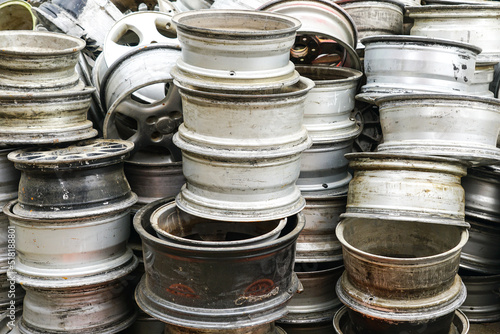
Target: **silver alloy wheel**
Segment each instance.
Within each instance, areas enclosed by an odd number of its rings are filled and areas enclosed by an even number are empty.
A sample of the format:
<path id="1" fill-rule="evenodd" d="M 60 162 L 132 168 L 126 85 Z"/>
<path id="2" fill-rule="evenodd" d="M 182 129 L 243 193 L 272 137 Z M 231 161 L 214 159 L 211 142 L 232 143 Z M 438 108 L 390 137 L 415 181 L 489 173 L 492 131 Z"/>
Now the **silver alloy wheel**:
<path id="1" fill-rule="evenodd" d="M 364 66 L 366 78 L 366 84 L 362 86 L 360 92 L 355 98 L 374 104 L 375 99 L 386 95 L 415 93 L 429 93 L 468 94 L 470 87 L 470 82 L 474 76 L 477 55 L 481 52 L 480 48 L 469 44 L 442 39 L 417 36 L 370 36 L 360 40 L 365 46 Z"/>
<path id="2" fill-rule="evenodd" d="M 376 100 L 379 109 L 381 126 L 385 141 L 377 147 L 379 151 L 395 153 L 407 153 L 450 157 L 462 160 L 475 165 L 481 165 L 496 164 L 500 158 L 500 149 L 496 147 L 500 126 L 500 103 L 498 99 L 478 97 L 469 95 L 447 94 L 401 94 L 383 97 Z"/>
<path id="3" fill-rule="evenodd" d="M 414 22 L 410 32 L 411 35 L 415 35 L 445 39 L 473 44 L 482 49 L 482 51 L 477 58 L 477 62 L 500 61 L 500 42 L 494 36 L 500 33 L 500 5 L 496 4 L 487 4 L 480 3 L 473 5 L 469 4 L 445 5 L 439 5 L 412 7 L 407 8 L 407 14 Z"/>
<path id="4" fill-rule="evenodd" d="M 38 92 L 43 91 L 57 91 L 67 89 L 78 88 L 79 76 L 75 69 L 80 51 L 85 47 L 85 42 L 80 39 L 60 33 L 32 31 L 12 31 L 0 31 L 0 44 L 2 48 L 0 52 L 0 89 L 5 90 Z"/>
<path id="5" fill-rule="evenodd" d="M 129 140 L 134 143 L 131 161 L 138 151 L 155 151 L 172 161 L 181 161 L 180 150 L 172 143 L 172 137 L 183 119 L 181 100 L 177 87 L 173 83 L 173 79 L 170 72 L 181 52 L 178 48 L 167 45 L 156 44 L 143 48 L 134 49 L 121 57 L 109 68 L 101 81 L 101 88 L 100 93 L 103 106 L 108 110 L 104 122 L 104 138 Z"/>
<path id="6" fill-rule="evenodd" d="M 262 12 L 235 10 L 214 10 L 184 12 L 175 15 L 172 20 L 177 26 L 177 32 L 182 49 L 182 54 L 172 72 L 175 79 L 184 86 L 213 91 L 253 91 L 271 89 L 278 89 L 298 82 L 299 76 L 289 59 L 290 51 L 294 41 L 296 31 L 301 25 L 299 20 L 280 14 Z"/>
<path id="7" fill-rule="evenodd" d="M 97 131 L 92 128 L 92 122 L 87 120 L 87 112 L 90 106 L 92 94 L 95 90 L 91 87 L 80 90 L 70 89 L 52 92 L 35 92 L 28 94 L 21 92 L 0 92 L 0 118 L 4 119 L 0 127 L 0 142 L 11 145 L 53 144 L 76 141 L 91 138 L 97 135 Z"/>
<path id="8" fill-rule="evenodd" d="M 349 166 L 355 171 L 349 186 L 346 213 L 340 217 L 364 218 L 396 220 L 419 221 L 424 223 L 447 224 L 467 227 L 470 225 L 464 221 L 464 190 L 461 185 L 461 177 L 465 175 L 467 170 L 467 164 L 456 159 L 418 155 L 393 154 L 382 152 L 373 152 L 369 153 L 353 153 L 345 155 L 350 162 Z"/>

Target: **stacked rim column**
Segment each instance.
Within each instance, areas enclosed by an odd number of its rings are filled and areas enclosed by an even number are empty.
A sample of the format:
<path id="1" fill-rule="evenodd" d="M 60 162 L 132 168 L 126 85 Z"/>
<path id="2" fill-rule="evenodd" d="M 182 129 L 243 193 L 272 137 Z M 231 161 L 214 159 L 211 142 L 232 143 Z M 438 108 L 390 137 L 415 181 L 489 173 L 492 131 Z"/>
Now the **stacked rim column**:
<path id="1" fill-rule="evenodd" d="M 145 312 L 167 323 L 166 332 L 196 331 L 209 333 L 222 330 L 232 333 L 251 331 L 273 333 L 281 331 L 274 326 L 274 321 L 286 314 L 286 305 L 299 286 L 293 271 L 296 238 L 304 226 L 304 219 L 300 212 L 306 204 L 295 184 L 300 172 L 300 154 L 312 144 L 302 123 L 306 95 L 314 85 L 312 81 L 301 77 L 288 59 L 300 21 L 282 15 L 245 11 L 225 11 L 211 10 L 184 12 L 173 17 L 183 52 L 171 72 L 182 98 L 184 122 L 174 137 L 174 143 L 181 149 L 186 183 L 173 203 L 167 199 L 151 203 L 137 213 L 134 224 L 143 241 L 146 274 L 136 290 L 136 301 Z M 281 231 L 269 239 L 263 226 L 280 222 Z"/>
<path id="2" fill-rule="evenodd" d="M 337 312 L 334 323 L 337 333 L 353 332 L 392 333 L 423 330 L 427 333 L 446 333 L 451 329 L 468 332 L 468 320 L 458 309 L 466 298 L 465 286 L 457 274 L 461 251 L 468 239 L 467 224 L 464 219 L 464 191 L 459 180 L 471 164 L 482 165 L 498 160 L 498 150 L 495 146 L 499 128 L 497 106 L 498 102 L 491 99 L 470 96 L 477 56 L 482 50 L 473 45 L 442 39 L 413 36 L 371 36 L 360 40 L 365 46 L 365 66 L 367 81 L 356 98 L 378 105 L 384 141 L 378 148 L 379 153 L 347 155 L 355 174 L 349 186 L 347 208 L 336 231 L 343 248 L 346 271 L 337 286 L 337 294 L 348 309 Z M 421 63 L 418 70 L 411 67 L 416 56 Z M 433 279 L 426 273 L 427 269 L 433 272 Z M 430 58 L 440 60 L 431 63 Z"/>
<path id="3" fill-rule="evenodd" d="M 278 322 L 286 331 L 292 333 L 303 330 L 331 332 L 333 315 L 341 304 L 336 295 L 334 287 L 343 270 L 341 246 L 335 235 L 335 230 L 340 214 L 345 212 L 347 190 L 351 175 L 348 171 L 348 161 L 344 158 L 344 154 L 352 152 L 353 142 L 360 132 L 360 128 L 351 116 L 354 106 L 354 99 L 362 73 L 353 69 L 308 65 L 295 67 L 299 73 L 315 82 L 315 86 L 307 96 L 304 123 L 313 141 L 312 147 L 303 152 L 301 160 L 301 170 L 297 184 L 307 202 L 303 212 L 306 218 L 306 226 L 298 237 L 295 269 L 305 291 L 301 294 L 294 296 L 289 306 L 290 313 Z"/>
<path id="4" fill-rule="evenodd" d="M 123 141 L 81 140 L 91 138 L 97 134 L 87 116 L 94 89 L 85 86 L 75 69 L 79 55 L 85 44 L 82 40 L 62 34 L 44 32 L 13 31 L 0 33 L 3 47 L 0 65 L 0 99 L 2 117 L 5 121 L 0 128 L 0 142 L 9 145 L 53 145 L 26 148 L 9 153 L 9 159 L 22 171 L 16 200 L 10 201 L 4 208 L 13 232 L 17 254 L 8 273 L 9 277 L 22 284 L 26 292 L 23 305 L 23 314 L 15 331 L 22 333 L 86 333 L 96 329 L 113 333 L 127 327 L 134 316 L 134 310 L 129 305 L 123 287 L 126 275 L 136 267 L 137 261 L 126 245 L 129 229 L 129 208 L 136 200 L 123 174 L 123 160 L 134 144 Z M 76 141 L 80 141 L 71 147 L 67 145 Z M 71 313 L 76 308 L 80 311 Z"/>
<path id="5" fill-rule="evenodd" d="M 334 233 L 340 214 L 345 212 L 345 196 L 351 175 L 347 172 L 347 161 L 343 154 L 351 152 L 354 139 L 361 133 L 358 125 L 351 117 L 351 113 L 354 108 L 354 99 L 362 73 L 356 70 L 362 69 L 359 58 L 354 49 L 357 42 L 357 30 L 351 17 L 338 5 L 332 2 L 311 0 L 301 1 L 273 1 L 261 5 L 259 10 L 285 14 L 299 19 L 302 25 L 298 32 L 290 56 L 300 74 L 314 81 L 316 85 L 307 96 L 304 117 L 304 124 L 313 142 L 312 147 L 303 152 L 301 159 L 301 170 L 297 184 L 307 202 L 303 212 L 306 218 L 306 226 L 298 237 L 295 270 L 304 287 L 303 293 L 294 297 L 289 306 L 289 314 L 277 322 L 289 333 L 308 332 L 332 332 L 332 316 L 341 303 L 335 294 L 334 285 L 343 270 L 340 244 Z"/>
<path id="6" fill-rule="evenodd" d="M 468 289 L 469 295 L 462 308 L 472 322 L 488 322 L 500 320 L 499 314 L 500 300 L 497 292 L 500 286 L 498 279 L 498 251 L 492 240 L 498 239 L 498 211 L 494 209 L 496 200 L 493 195 L 497 192 L 498 172 L 497 167 L 493 166 L 471 167 L 468 172 L 468 176 L 463 179 L 463 185 L 466 192 L 465 197 L 465 207 L 466 219 L 471 225 L 469 242 L 464 246 L 461 262 L 461 274 Z M 449 7 L 437 3 L 432 6 L 425 6 L 421 8 L 412 7 L 408 8 L 407 16 L 415 22 L 409 34 L 429 37 L 442 38 L 470 43 L 482 48 L 482 52 L 477 56 L 476 70 L 470 94 L 482 96 L 498 96 L 498 76 L 491 77 L 498 72 L 500 57 L 500 45 L 497 40 L 490 38 L 500 30 L 500 6 L 496 5 L 491 7 L 478 3 L 459 6 L 453 5 Z M 498 155 L 491 158 L 491 165 L 498 165 Z M 496 123 L 496 117 L 490 114 L 488 122 Z M 498 127 L 493 129 L 492 137 L 498 136 Z M 491 146 L 498 146 L 494 142 L 490 141 Z M 492 92 L 488 91 L 488 83 L 490 85 Z M 464 103 L 476 103 L 472 100 Z"/>
<path id="7" fill-rule="evenodd" d="M 86 333 L 97 329 L 115 333 L 129 326 L 134 319 L 134 311 L 127 288 L 129 284 L 126 277 L 137 265 L 137 260 L 127 245 L 129 234 L 130 207 L 136 202 L 136 195 L 132 193 L 123 173 L 123 161 L 134 144 L 128 142 L 97 139 L 82 142 L 63 148 L 33 148 L 11 152 L 9 158 L 21 172 L 19 198 L 5 205 L 4 210 L 16 232 L 16 271 L 10 274 L 26 289 L 23 314 L 19 327 L 21 333 L 59 332 Z M 77 307 L 81 312 L 69 312 Z"/>

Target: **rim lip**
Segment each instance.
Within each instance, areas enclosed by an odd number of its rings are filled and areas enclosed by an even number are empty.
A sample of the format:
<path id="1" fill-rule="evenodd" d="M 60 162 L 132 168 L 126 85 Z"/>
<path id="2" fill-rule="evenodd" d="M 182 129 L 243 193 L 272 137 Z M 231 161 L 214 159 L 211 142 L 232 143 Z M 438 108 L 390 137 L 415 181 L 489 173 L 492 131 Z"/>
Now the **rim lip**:
<path id="1" fill-rule="evenodd" d="M 345 334 L 340 327 L 340 320 L 346 317 L 348 311 L 348 307 L 344 305 L 334 314 L 333 319 L 333 327 L 337 334 Z M 452 324 L 456 326 L 454 321 L 460 321 L 463 325 L 464 328 L 460 334 L 465 334 L 469 332 L 470 325 L 467 317 L 463 311 L 459 309 L 457 309 L 454 314 L 455 314 L 454 320 Z"/>
<path id="2" fill-rule="evenodd" d="M 117 160 L 112 163 L 118 164 L 123 162 L 135 145 L 129 141 L 117 139 L 105 139 L 99 138 L 97 139 L 90 139 L 74 143 L 66 148 L 59 148 L 43 150 L 43 147 L 33 147 L 14 151 L 8 154 L 8 159 L 15 164 L 30 166 L 38 169 L 42 169 L 46 166 L 62 166 L 69 165 L 73 163 L 93 162 L 98 163 L 105 160 L 114 158 Z M 73 147 L 82 147 L 82 153 L 85 153 L 84 147 L 85 147 L 91 143 L 108 142 L 111 144 L 115 143 L 124 145 L 124 148 L 116 152 L 108 152 L 100 156 L 89 156 L 80 158 L 72 159 L 56 160 L 52 161 L 48 160 L 32 160 L 16 157 L 17 154 L 21 154 L 33 152 L 46 153 L 54 152 L 59 150 L 63 151 Z M 87 144 L 83 145 L 76 146 L 76 144 Z M 40 148 L 40 152 L 36 150 Z M 78 155 L 78 151 L 74 153 Z M 91 153 L 92 149 L 88 152 Z"/>
<path id="3" fill-rule="evenodd" d="M 434 255 L 411 258 L 399 258 L 379 255 L 362 250 L 351 245 L 344 237 L 343 232 L 348 220 L 344 218 L 340 220 L 335 230 L 335 233 L 339 241 L 342 245 L 343 251 L 347 250 L 355 256 L 361 257 L 363 262 L 389 263 L 396 266 L 408 266 L 420 264 L 435 264 L 440 261 L 459 253 L 468 240 L 469 234 L 468 229 L 463 226 L 459 226 L 451 225 L 450 228 L 457 229 L 461 229 L 458 243 L 452 248 L 446 251 Z M 397 224 L 397 221 L 385 221 L 396 224 Z M 408 221 L 407 223 L 412 223 L 419 224 L 421 223 Z M 356 218 L 349 218 L 355 220 L 359 220 Z"/>
<path id="4" fill-rule="evenodd" d="M 359 159 L 374 159 L 383 160 L 388 159 L 395 160 L 395 159 L 404 161 L 407 160 L 413 160 L 427 162 L 435 162 L 458 165 L 464 168 L 470 167 L 471 164 L 462 160 L 454 158 L 439 156 L 429 156 L 421 154 L 394 153 L 376 152 L 357 152 L 353 153 L 348 153 L 343 156 L 350 161 L 355 161 Z"/>
<path id="5" fill-rule="evenodd" d="M 200 247 L 180 244 L 165 240 L 159 238 L 146 231 L 142 224 L 146 214 L 150 211 L 153 213 L 159 206 L 175 200 L 174 196 L 169 198 L 163 198 L 156 201 L 152 202 L 147 205 L 142 207 L 136 214 L 133 219 L 133 224 L 134 228 L 143 240 L 153 244 L 155 248 L 161 247 L 173 249 L 177 251 L 200 253 Z M 305 227 L 305 218 L 300 212 L 292 216 L 297 216 L 297 224 L 292 230 L 285 235 L 272 240 L 261 243 L 247 245 L 235 247 L 203 247 L 203 253 L 206 254 L 210 253 L 219 254 L 227 254 L 245 252 L 257 252 L 263 250 L 268 250 L 274 247 L 281 247 L 281 245 L 286 244 L 297 238 L 299 233 Z"/>
<path id="6" fill-rule="evenodd" d="M 491 104 L 496 106 L 500 106 L 500 100 L 496 98 L 490 97 L 483 97 L 471 95 L 460 94 L 452 95 L 448 94 L 444 94 L 428 93 L 430 94 L 412 93 L 404 94 L 398 93 L 400 94 L 394 94 L 382 96 L 375 99 L 375 104 L 380 107 L 384 103 L 395 101 L 402 101 L 425 100 L 433 100 L 460 101 L 466 101 L 484 103 Z M 500 112 L 500 109 L 497 111 Z"/>
<path id="7" fill-rule="evenodd" d="M 119 103 L 127 97 L 140 89 L 156 83 L 164 83 L 167 81 L 151 82 L 143 83 L 142 85 L 134 86 L 118 95 L 115 100 L 108 103 L 106 96 L 108 88 L 108 84 L 111 79 L 116 79 L 117 71 L 123 70 L 123 66 L 133 62 L 141 57 L 145 57 L 151 52 L 164 52 L 166 53 L 178 51 L 180 57 L 181 53 L 181 50 L 179 46 L 173 44 L 157 43 L 158 44 L 136 46 L 116 59 L 106 70 L 103 77 L 99 80 L 100 90 L 99 92 L 101 104 L 110 110 L 114 110 Z M 169 78 L 164 80 L 172 81 L 173 77 L 168 73 Z M 175 61 L 172 62 L 172 67 L 175 65 Z"/>
<path id="8" fill-rule="evenodd" d="M 460 42 L 448 39 L 437 38 L 412 35 L 375 35 L 362 38 L 360 42 L 365 45 L 371 43 L 383 43 L 394 42 L 404 44 L 426 43 L 434 45 L 446 46 L 450 46 L 467 49 L 475 53 L 477 57 L 482 51 L 482 48 L 468 43 Z"/>
<path id="9" fill-rule="evenodd" d="M 97 89 L 93 87 L 87 86 L 81 90 L 77 90 L 67 89 L 60 91 L 32 91 L 28 92 L 18 91 L 0 91 L 0 101 L 4 100 L 17 102 L 17 100 L 21 100 L 21 102 L 29 103 L 30 102 L 42 100 L 62 99 L 67 98 L 86 99 L 90 100 L 91 96 Z"/>
<path id="10" fill-rule="evenodd" d="M 293 34 L 303 25 L 298 19 L 278 13 L 264 13 L 256 11 L 231 9 L 231 10 L 202 9 L 200 10 L 183 12 L 176 14 L 172 17 L 172 22 L 176 25 L 178 30 L 188 34 L 202 35 L 206 38 L 236 39 L 240 38 L 245 39 L 255 39 L 255 37 L 270 37 L 284 35 Z M 250 17 L 268 19 L 274 19 L 291 26 L 287 28 L 269 30 L 260 30 L 238 31 L 222 28 L 205 28 L 197 26 L 192 26 L 182 22 L 186 17 L 190 18 L 195 17 L 209 17 L 213 16 L 218 17 L 231 15 L 245 17 Z"/>
<path id="11" fill-rule="evenodd" d="M 331 2 L 326 0 L 302 0 L 298 1 L 282 0 L 275 0 L 266 3 L 255 10 L 258 11 L 263 11 L 277 13 L 272 7 L 276 5 L 280 5 L 285 3 L 289 3 L 289 5 L 281 8 L 286 8 L 299 6 L 303 5 L 308 6 L 318 3 L 326 6 L 332 8 L 339 13 L 349 22 L 353 35 L 354 45 L 350 45 L 348 42 L 343 42 L 347 44 L 354 49 L 358 40 L 358 33 L 356 25 L 352 17 L 339 5 L 335 2 Z M 301 31 L 299 27 L 297 34 L 302 33 L 311 33 L 307 32 Z M 323 32 L 313 32 L 316 34 L 323 35 Z"/>
<path id="12" fill-rule="evenodd" d="M 311 66 L 303 65 L 296 65 L 295 68 L 301 76 L 309 79 L 313 81 L 316 85 L 315 87 L 321 88 L 317 85 L 335 84 L 339 84 L 354 82 L 360 80 L 364 74 L 360 71 L 356 69 L 347 67 L 334 67 L 315 65 L 309 65 Z M 304 69 L 316 69 L 325 71 L 327 75 L 336 73 L 343 74 L 347 75 L 347 77 L 339 79 L 321 79 L 317 80 L 311 79 L 308 75 L 308 73 L 304 74 L 300 71 Z M 372 0 L 377 1 L 379 0 Z"/>
<path id="13" fill-rule="evenodd" d="M 276 233 L 279 238 L 280 233 L 287 223 L 287 217 L 280 219 L 275 219 L 280 222 L 271 230 L 263 234 L 257 236 L 235 241 L 199 241 L 177 236 L 171 233 L 165 231 L 160 228 L 158 222 L 160 215 L 173 208 L 176 208 L 180 210 L 177 206 L 175 201 L 173 201 L 159 207 L 151 213 L 150 222 L 151 227 L 158 233 L 164 237 L 174 241 L 180 244 L 184 244 L 201 247 L 237 247 L 257 243 L 261 243 L 267 241 L 266 239 L 272 238 Z M 223 223 L 233 223 L 231 222 L 220 221 Z M 258 222 L 254 223 L 258 225 Z"/>
<path id="14" fill-rule="evenodd" d="M 418 14 L 425 13 L 431 13 L 437 11 L 439 11 L 434 14 L 445 14 L 448 18 L 452 14 L 456 13 L 456 11 L 463 12 L 461 11 L 476 10 L 493 9 L 497 11 L 497 14 L 492 16 L 498 17 L 500 16 L 500 12 L 498 12 L 500 9 L 500 5 L 495 1 L 491 1 L 490 0 L 491 4 L 482 4 L 482 2 L 476 2 L 477 4 L 468 3 L 464 4 L 459 4 L 462 2 L 453 2 L 456 4 L 452 5 L 450 1 L 449 4 L 434 4 L 422 6 L 407 6 L 406 9 L 407 13 L 410 17 L 414 13 Z M 442 9 L 445 12 L 441 12 Z"/>
<path id="15" fill-rule="evenodd" d="M 0 38 L 5 35 L 15 35 L 22 36 L 24 40 L 27 38 L 54 37 L 75 43 L 75 46 L 57 50 L 35 51 L 30 51 L 30 52 L 10 50 L 4 48 L 0 49 L 0 54 L 9 55 L 41 56 L 45 56 L 56 55 L 60 56 L 65 55 L 76 54 L 80 51 L 83 50 L 86 45 L 85 41 L 79 38 L 71 36 L 66 34 L 54 32 L 45 32 L 26 30 L 8 30 L 4 31 L 0 31 Z"/>
<path id="16" fill-rule="evenodd" d="M 400 1 L 392 0 L 339 0 L 341 1 L 334 1 L 341 6 L 345 4 L 353 4 L 366 2 L 375 3 L 389 3 L 395 5 L 396 5 L 401 8 L 403 16 L 404 14 L 404 10 L 406 6 L 401 2 Z"/>
<path id="17" fill-rule="evenodd" d="M 284 99 L 296 98 L 300 98 L 305 95 L 316 86 L 315 85 L 314 81 L 306 77 L 300 76 L 298 82 L 285 88 L 291 88 L 293 91 L 280 92 L 284 87 L 277 92 L 273 93 L 263 93 L 259 91 L 249 91 L 249 94 L 229 93 L 226 91 L 222 92 L 216 91 L 207 91 L 194 88 L 188 84 L 184 85 L 176 79 L 173 80 L 174 84 L 178 87 L 181 93 L 192 95 L 196 97 L 207 98 L 224 101 L 231 99 L 237 100 L 237 102 L 255 102 L 262 103 L 261 99 L 282 101 L 285 100 L 285 103 L 290 103 Z M 254 92 L 257 94 L 252 94 Z"/>

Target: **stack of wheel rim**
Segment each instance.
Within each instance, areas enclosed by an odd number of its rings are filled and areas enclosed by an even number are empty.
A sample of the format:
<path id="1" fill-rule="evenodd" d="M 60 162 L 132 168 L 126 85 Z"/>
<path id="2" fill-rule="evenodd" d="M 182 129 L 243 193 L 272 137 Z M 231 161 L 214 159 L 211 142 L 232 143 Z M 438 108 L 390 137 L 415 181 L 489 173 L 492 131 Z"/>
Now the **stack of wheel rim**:
<path id="1" fill-rule="evenodd" d="M 129 14 L 121 18 L 108 31 L 103 43 L 103 51 L 96 60 L 92 75 L 94 84 L 98 89 L 101 104 L 106 112 L 103 124 L 103 137 L 111 139 L 123 139 L 134 143 L 134 147 L 124 164 L 125 174 L 132 190 L 139 197 L 130 214 L 135 215 L 141 207 L 158 199 L 175 196 L 185 182 L 182 172 L 181 152 L 172 142 L 173 135 L 182 121 L 182 110 L 181 99 L 170 72 L 180 54 L 180 50 L 175 27 L 172 23 L 170 14 L 161 12 L 141 11 Z M 128 244 L 141 261 L 134 275 L 140 277 L 144 272 L 141 240 L 133 228 Z M 154 330 L 165 327 L 162 323 L 140 312 L 132 330 L 140 330 L 141 326 Z"/>
<path id="2" fill-rule="evenodd" d="M 9 267 L 9 260 L 12 260 L 15 254 L 15 249 L 14 236 L 9 229 L 9 222 L 7 216 L 0 212 L 0 248 L 1 252 L 0 263 L 0 279 L 2 283 L 0 292 L 1 298 L 0 302 L 4 311 L 0 315 L 0 328 L 5 329 L 8 323 L 16 319 L 20 314 L 22 307 L 22 300 L 24 293 L 20 286 L 16 284 L 14 280 L 8 279 L 7 274 Z M 0 152 L 0 160 L 1 172 L 0 203 L 2 207 L 10 201 L 18 197 L 18 187 L 20 175 L 11 162 L 7 158 L 8 153 L 15 149 L 6 146 Z"/>
<path id="3" fill-rule="evenodd" d="M 498 256 L 499 252 L 497 240 L 500 235 L 497 195 L 500 188 L 500 174 L 497 166 L 485 166 L 469 169 L 467 176 L 463 178 L 462 184 L 466 192 L 465 197 L 465 209 L 466 221 L 471 224 L 469 241 L 464 247 L 461 259 L 461 269 L 460 273 L 467 287 L 468 297 L 461 309 L 467 315 L 471 322 L 493 322 L 500 321 L 500 297 L 498 293 L 500 286 L 500 260 Z"/>
<path id="4" fill-rule="evenodd" d="M 360 134 L 361 128 L 351 115 L 354 108 L 354 98 L 362 76 L 360 62 L 355 50 L 357 39 L 357 30 L 351 17 L 339 6 L 331 2 L 311 0 L 304 1 L 275 1 L 262 4 L 258 10 L 289 15 L 300 20 L 302 24 L 290 53 L 291 59 L 296 65 L 296 69 L 301 75 L 314 81 L 315 86 L 309 93 L 305 102 L 304 124 L 314 144 L 302 153 L 300 175 L 296 183 L 307 202 L 303 212 L 306 218 L 306 226 L 298 237 L 295 270 L 304 288 L 302 293 L 294 297 L 288 307 L 290 312 L 277 323 L 289 333 L 310 332 L 329 333 L 333 331 L 332 320 L 335 311 L 341 304 L 334 290 L 335 284 L 343 271 L 341 247 L 334 233 L 341 213 L 345 212 L 347 186 L 351 178 L 344 154 L 352 151 L 354 141 Z M 218 5 L 228 5 L 228 1 L 221 1 Z"/>
<path id="5" fill-rule="evenodd" d="M 496 279 L 485 280 L 484 289 L 479 289 L 479 277 L 458 277 L 458 269 L 469 265 L 483 267 L 492 260 L 488 258 L 477 261 L 478 241 L 473 243 L 474 226 L 468 233 L 471 212 L 479 207 L 479 197 L 488 193 L 475 179 L 461 179 L 472 165 L 473 176 L 484 172 L 484 165 L 497 164 L 500 150 L 496 146 L 500 125 L 499 101 L 489 97 L 488 87 L 496 57 L 493 43 L 483 40 L 474 29 L 486 30 L 475 24 L 463 25 L 463 18 L 475 15 L 481 24 L 497 25 L 498 6 L 479 6 L 472 12 L 464 6 L 427 6 L 407 8 L 410 17 L 416 19 L 411 33 L 419 36 L 370 36 L 360 40 L 365 46 L 365 66 L 366 82 L 357 98 L 379 106 L 381 126 L 384 138 L 376 153 L 347 155 L 354 175 L 349 187 L 346 213 L 342 215 L 336 233 L 342 245 L 346 270 L 337 285 L 337 294 L 347 308 L 337 313 L 334 324 L 338 333 L 398 333 L 402 331 L 431 333 L 468 332 L 468 319 L 459 309 L 475 309 L 482 297 L 488 304 L 478 311 L 486 318 L 492 315 L 484 310 L 497 307 L 498 303 L 492 292 Z M 493 209 L 484 205 L 479 210 L 481 218 L 487 217 Z M 466 302 L 466 282 L 471 284 L 472 298 Z M 451 16 L 459 22 L 460 28 L 448 21 Z M 490 169 L 487 183 L 493 182 Z M 491 297 L 483 298 L 489 292 Z"/>
<path id="6" fill-rule="evenodd" d="M 482 166 L 469 169 L 468 176 L 463 179 L 463 186 L 465 190 L 465 210 L 466 220 L 471 225 L 469 242 L 464 246 L 460 267 L 462 276 L 467 287 L 469 295 L 462 308 L 472 322 L 488 322 L 499 321 L 500 300 L 497 293 L 500 286 L 498 264 L 498 250 L 492 240 L 497 240 L 499 235 L 495 193 L 498 186 L 498 168 L 494 166 Z M 469 94 L 488 97 L 498 96 L 498 87 L 499 77 L 494 75 L 498 70 L 500 58 L 500 46 L 496 40 L 489 39 L 499 30 L 500 6 L 493 4 L 488 7 L 486 2 L 482 3 L 462 5 L 453 4 L 449 6 L 438 2 L 437 3 L 419 8 L 409 8 L 408 15 L 415 22 L 410 34 L 463 41 L 481 47 L 482 51 L 477 58 L 472 90 Z M 490 130 L 483 128 L 483 131 L 490 131 L 492 139 L 488 144 L 496 148 L 497 143 L 493 138 L 498 134 L 498 115 L 488 115 L 484 122 L 494 123 Z M 498 156 L 495 149 L 488 151 L 491 165 L 498 164 Z M 479 122 L 487 115 L 477 115 L 475 122 Z M 467 103 L 477 103 L 471 97 Z M 476 123 L 476 129 L 481 128 L 480 123 Z M 481 143 L 486 144 L 486 134 Z M 490 101 L 497 109 L 498 104 Z M 488 91 L 488 85 L 492 88 L 492 92 Z"/>
<path id="7" fill-rule="evenodd" d="M 421 330 L 427 333 L 446 333 L 457 328 L 456 319 L 464 319 L 455 314 L 466 298 L 466 289 L 457 273 L 461 250 L 468 238 L 467 224 L 464 220 L 464 192 L 460 182 L 461 177 L 466 174 L 467 163 L 451 158 L 398 154 L 381 152 L 377 153 L 359 153 L 347 155 L 354 175 L 349 187 L 346 213 L 342 215 L 336 232 L 343 248 L 345 271 L 337 285 L 337 294 L 348 310 L 338 312 L 333 323 L 338 333 L 399 333 L 403 331 Z"/>
<path id="8" fill-rule="evenodd" d="M 134 217 L 134 226 L 143 241 L 145 273 L 136 290 L 136 301 L 144 312 L 166 323 L 168 333 L 192 331 L 210 333 L 222 330 L 233 333 L 245 332 L 282 333 L 273 323 L 287 313 L 286 305 L 300 285 L 293 271 L 296 240 L 305 223 L 301 211 L 306 204 L 296 184 L 300 171 L 300 154 L 312 144 L 303 123 L 304 100 L 315 83 L 300 76 L 289 59 L 289 52 L 300 24 L 298 20 L 278 14 L 243 11 L 198 10 L 176 14 L 173 19 L 182 48 L 181 56 L 171 72 L 182 99 L 183 121 L 173 139 L 182 152 L 183 170 L 186 182 L 174 200 L 165 198 L 144 206 Z"/>
<path id="9" fill-rule="evenodd" d="M 88 139 L 98 134 L 86 118 L 93 90 L 82 83 L 75 68 L 79 54 L 85 43 L 80 39 L 56 33 L 19 31 L 0 33 L 3 44 L 0 68 L 0 101 L 5 122 L 0 130 L 0 142 L 11 147 L 4 152 L 12 167 L 21 171 L 20 176 L 5 169 L 5 177 L 15 175 L 19 178 L 2 184 L 2 190 L 11 192 L 10 183 L 15 182 L 15 195 L 7 197 L 3 212 L 9 223 L 9 239 L 16 252 L 9 252 L 9 278 L 21 284 L 25 292 L 22 317 L 16 330 L 21 333 L 79 333 L 100 332 L 115 333 L 129 326 L 133 320 L 135 312 L 129 301 L 131 290 L 127 294 L 128 275 L 137 265 L 137 260 L 126 244 L 129 233 L 130 221 L 129 209 L 138 199 L 131 191 L 123 172 L 123 161 L 133 147 L 132 143 L 119 140 Z M 13 150 L 12 145 L 38 146 Z M 12 295 L 18 298 L 23 295 L 17 292 L 9 295 L 13 302 Z"/>
<path id="10" fill-rule="evenodd" d="M 304 288 L 304 292 L 294 297 L 289 307 L 290 313 L 278 322 L 288 332 L 302 329 L 331 331 L 332 315 L 340 305 L 333 288 L 343 270 L 341 246 L 335 235 L 335 228 L 341 214 L 345 212 L 347 187 L 351 177 L 344 154 L 352 152 L 353 141 L 360 134 L 360 129 L 351 115 L 354 105 L 354 98 L 362 73 L 354 69 L 318 66 L 295 66 L 300 74 L 313 80 L 316 84 L 306 99 L 306 109 L 304 117 L 304 123 L 313 141 L 313 146 L 302 153 L 301 170 L 297 184 L 307 202 L 303 212 L 306 218 L 306 226 L 298 238 L 295 270 Z"/>

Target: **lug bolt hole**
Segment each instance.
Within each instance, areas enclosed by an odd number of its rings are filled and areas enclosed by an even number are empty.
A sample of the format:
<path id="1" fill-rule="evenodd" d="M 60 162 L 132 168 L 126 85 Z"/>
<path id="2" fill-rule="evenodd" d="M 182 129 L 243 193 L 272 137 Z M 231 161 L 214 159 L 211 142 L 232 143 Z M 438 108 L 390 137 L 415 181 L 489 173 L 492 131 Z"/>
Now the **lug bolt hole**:
<path id="1" fill-rule="evenodd" d="M 153 132 L 151 135 L 151 140 L 155 142 L 158 142 L 162 140 L 163 136 L 163 135 L 158 132 Z"/>
<path id="2" fill-rule="evenodd" d="M 149 125 L 153 125 L 154 124 L 158 121 L 158 118 L 155 116 L 151 116 L 146 119 L 146 123 Z"/>

